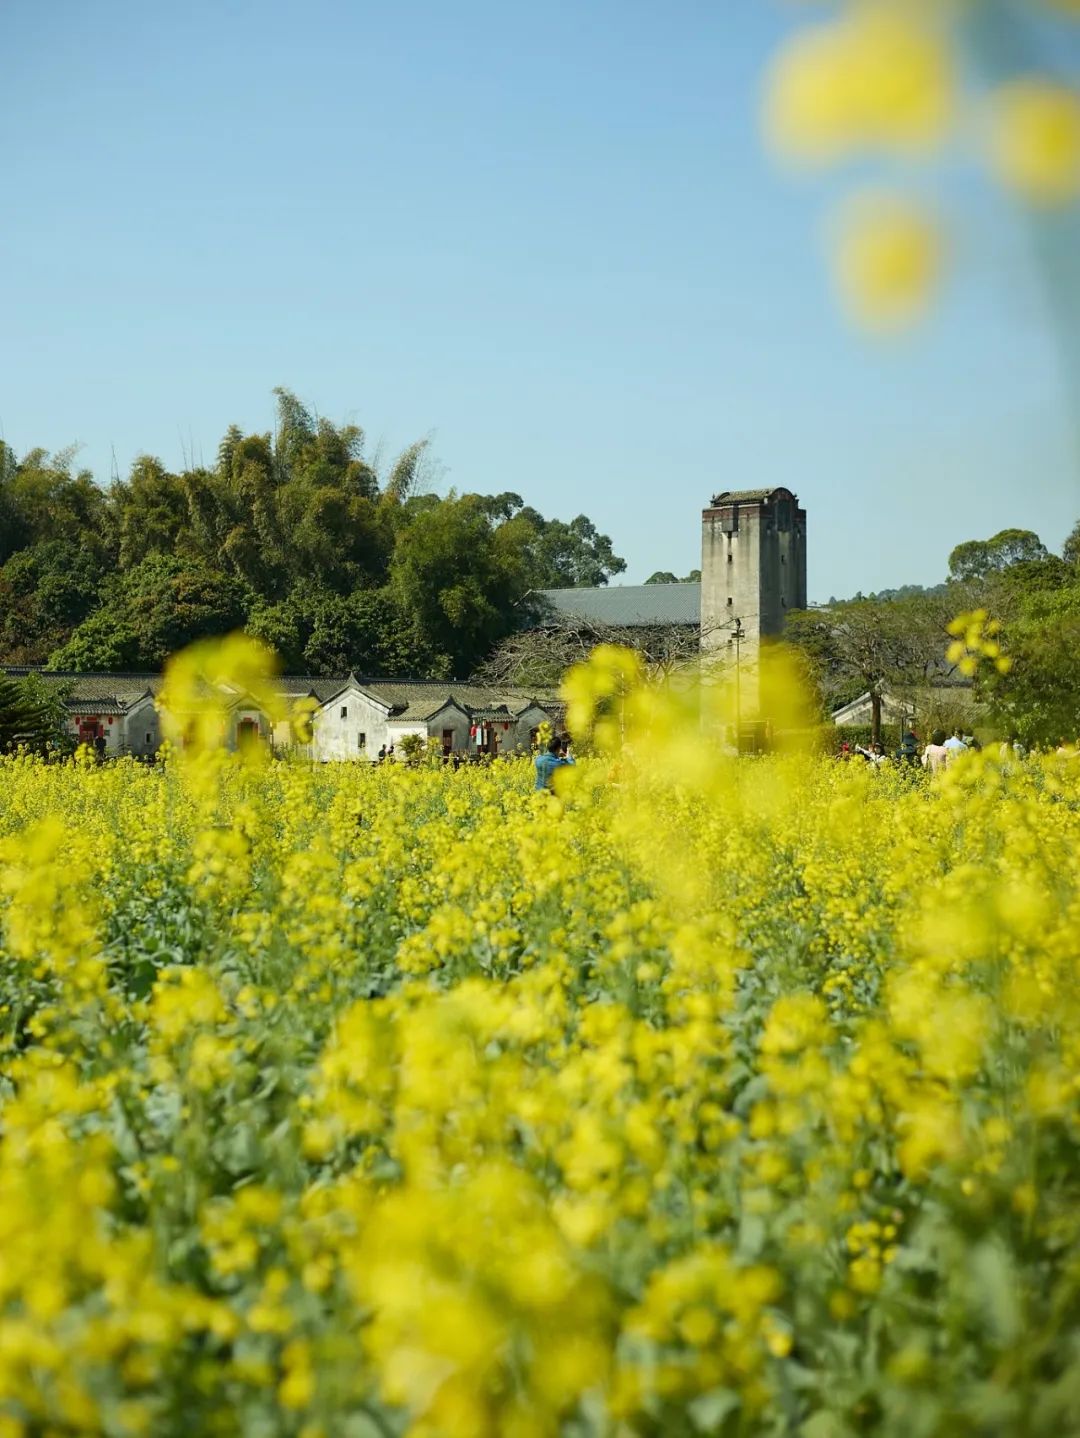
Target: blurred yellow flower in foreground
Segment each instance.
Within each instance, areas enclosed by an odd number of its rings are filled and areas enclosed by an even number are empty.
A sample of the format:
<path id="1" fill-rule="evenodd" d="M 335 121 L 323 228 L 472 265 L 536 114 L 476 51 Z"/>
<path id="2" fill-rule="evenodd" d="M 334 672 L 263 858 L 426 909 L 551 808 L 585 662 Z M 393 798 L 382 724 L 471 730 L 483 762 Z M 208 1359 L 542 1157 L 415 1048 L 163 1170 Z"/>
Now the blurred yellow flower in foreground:
<path id="1" fill-rule="evenodd" d="M 936 226 L 919 207 L 897 195 L 860 196 L 847 209 L 834 259 L 836 282 L 846 307 L 856 320 L 872 328 L 891 329 L 903 327 L 921 316 L 939 280 L 942 263 L 942 242 Z"/>
<path id="2" fill-rule="evenodd" d="M 989 146 L 991 162 L 1001 182 L 1032 203 L 1050 205 L 1066 203 L 1080 194 L 1080 98 L 1074 89 L 1036 77 L 1026 77 L 1002 86 L 993 97 Z"/>
<path id="3" fill-rule="evenodd" d="M 948 50 L 935 30 L 890 6 L 861 7 L 842 20 L 798 34 L 782 51 L 772 71 L 766 94 L 766 126 L 778 149 L 800 159 L 824 163 L 861 148 L 904 150 L 931 148 L 945 138 L 954 110 L 954 82 Z"/>
<path id="4" fill-rule="evenodd" d="M 602 644 L 593 649 L 588 660 L 571 668 L 564 678 L 561 691 L 567 705 L 567 722 L 574 735 L 591 736 L 599 749 L 616 748 L 624 726 L 624 708 L 627 696 L 639 688 L 643 678 L 642 660 L 636 653 L 616 645 Z"/>
<path id="5" fill-rule="evenodd" d="M 310 744 L 315 701 L 308 696 L 289 702 L 276 682 L 281 663 L 272 649 L 246 634 L 239 632 L 227 636 L 198 641 L 170 659 L 158 700 L 164 730 L 169 740 L 197 752 L 211 751 L 227 745 L 230 716 L 238 702 L 251 703 L 276 726 L 287 722 L 295 743 Z"/>
<path id="6" fill-rule="evenodd" d="M 998 673 L 1004 675 L 1012 668 L 1012 658 L 1003 653 L 998 638 L 1002 628 L 1000 620 L 988 619 L 987 610 L 980 609 L 954 617 L 946 629 L 953 639 L 946 652 L 946 661 L 957 666 L 961 673 L 974 678 L 984 660 L 991 662 Z"/>
<path id="7" fill-rule="evenodd" d="M 170 739 L 186 742 L 198 750 L 213 749 L 224 743 L 230 704 L 238 697 L 247 697 L 275 721 L 284 718 L 288 707 L 273 681 L 279 667 L 272 650 L 239 632 L 224 638 L 212 638 L 196 642 L 169 660 L 158 702 L 164 729 Z"/>

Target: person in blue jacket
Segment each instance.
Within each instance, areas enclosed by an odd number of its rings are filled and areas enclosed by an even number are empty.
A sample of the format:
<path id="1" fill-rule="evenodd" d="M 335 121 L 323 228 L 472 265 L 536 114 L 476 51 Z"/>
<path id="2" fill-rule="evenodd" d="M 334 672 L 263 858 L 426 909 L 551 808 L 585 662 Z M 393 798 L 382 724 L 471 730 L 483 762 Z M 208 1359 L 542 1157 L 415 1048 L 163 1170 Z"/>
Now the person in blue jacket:
<path id="1" fill-rule="evenodd" d="M 568 765 L 573 765 L 574 761 L 565 751 L 564 741 L 556 736 L 549 743 L 546 751 L 538 755 L 535 760 L 536 778 L 535 789 L 554 792 L 554 774 L 558 768 Z"/>

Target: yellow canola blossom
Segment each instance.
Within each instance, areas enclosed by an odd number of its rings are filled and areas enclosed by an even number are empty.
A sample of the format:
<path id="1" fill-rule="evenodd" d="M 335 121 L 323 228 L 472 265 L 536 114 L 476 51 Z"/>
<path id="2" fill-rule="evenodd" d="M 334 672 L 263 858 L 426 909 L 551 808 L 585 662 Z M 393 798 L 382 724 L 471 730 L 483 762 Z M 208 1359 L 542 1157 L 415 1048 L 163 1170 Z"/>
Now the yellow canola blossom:
<path id="1" fill-rule="evenodd" d="M 903 328 L 920 318 L 934 296 L 943 264 L 943 242 L 934 221 L 919 207 L 898 195 L 862 195 L 848 202 L 842 215 L 834 259 L 836 285 L 850 316 L 870 329 L 892 330 Z"/>
<path id="2" fill-rule="evenodd" d="M 1024 0 L 1005 6 L 985 0 L 831 0 L 826 18 L 796 19 L 793 33 L 781 43 L 763 82 L 763 120 L 766 139 L 780 157 L 816 167 L 871 160 L 893 169 L 916 162 L 954 165 L 976 156 L 1010 196 L 1037 210 L 1066 206 L 1080 196 L 1080 91 L 1070 70 L 1073 42 L 1060 17 L 1080 17 L 1078 0 Z M 943 247 L 937 228 L 910 199 L 848 217 L 833 248 L 837 287 L 850 318 L 875 330 L 892 330 L 923 317 L 941 272 Z"/>
<path id="3" fill-rule="evenodd" d="M 456 770 L 250 761 L 218 751 L 204 768 L 0 759 L 0 1434 L 350 1433 L 442 1438 L 865 1433 L 885 1438 L 998 1429 L 1048 1437 L 1071 1431 L 1074 1318 L 1080 1307 L 1080 997 L 1075 974 L 1080 918 L 1080 769 L 1064 760 L 969 754 L 938 776 L 905 767 L 840 765 L 799 749 L 744 761 L 731 758 L 685 693 L 643 692 L 633 661 L 609 651 L 570 680 L 578 717 L 604 751 L 578 758 L 579 783 L 555 805 L 534 794 L 527 762 Z M 958 656 L 997 666 L 1000 638 L 986 613 L 957 619 Z"/>
<path id="4" fill-rule="evenodd" d="M 1062 205 L 1080 196 L 1080 90 L 1037 76 L 1020 77 L 999 88 L 991 98 L 988 146 L 991 165 L 1001 183 L 1025 200 L 1040 206 Z"/>
<path id="5" fill-rule="evenodd" d="M 879 3 L 854 5 L 840 18 L 799 31 L 776 58 L 766 89 L 766 128 L 772 143 L 781 152 L 801 160 L 826 163 L 860 150 L 918 152 L 934 148 L 946 137 L 954 115 L 955 85 L 949 48 L 927 10 L 913 5 Z"/>
<path id="6" fill-rule="evenodd" d="M 961 673 L 968 677 L 973 677 L 986 660 L 1000 674 L 1007 674 L 1012 666 L 1012 658 L 1002 652 L 998 636 L 1002 627 L 1000 621 L 989 618 L 986 610 L 980 609 L 956 616 L 948 626 L 948 633 L 955 637 L 945 653 L 948 663 L 956 664 Z"/>

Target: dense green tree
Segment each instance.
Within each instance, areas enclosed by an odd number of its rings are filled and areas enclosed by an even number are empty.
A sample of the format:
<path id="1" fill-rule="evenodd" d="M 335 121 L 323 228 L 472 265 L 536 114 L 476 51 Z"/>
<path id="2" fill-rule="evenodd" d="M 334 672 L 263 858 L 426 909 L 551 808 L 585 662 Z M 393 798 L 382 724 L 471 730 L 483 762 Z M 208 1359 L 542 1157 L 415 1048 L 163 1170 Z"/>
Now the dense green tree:
<path id="1" fill-rule="evenodd" d="M 168 656 L 197 638 L 222 635 L 243 627 L 251 602 L 251 593 L 241 581 L 203 563 L 155 555 L 127 573 L 122 582 L 123 599 L 138 637 L 143 662 L 157 669 Z"/>
<path id="2" fill-rule="evenodd" d="M 1033 531 L 1010 528 L 985 541 L 969 541 L 956 547 L 950 557 L 950 583 L 925 594 L 924 602 L 940 613 L 958 614 L 982 607 L 1003 624 L 1002 643 L 1013 664 L 1005 676 L 986 666 L 976 678 L 976 692 L 992 722 L 1003 731 L 1015 731 L 1031 743 L 1055 743 L 1063 737 L 1075 738 L 1080 727 L 1080 568 L 1080 523 L 1065 542 L 1061 557 L 1051 554 Z"/>
<path id="3" fill-rule="evenodd" d="M 0 441 L 0 566 L 4 565 L 9 558 L 30 542 L 30 533 L 27 518 L 20 507 L 13 483 L 19 463 L 14 452 L 5 442 Z"/>
<path id="4" fill-rule="evenodd" d="M 952 616 L 982 607 L 1003 624 L 1002 643 L 1013 664 L 1003 677 L 987 666 L 976 678 L 976 692 L 991 722 L 1034 743 L 1056 743 L 1061 737 L 1078 737 L 1080 722 L 1080 526 L 1078 522 L 1066 540 L 1060 557 L 1050 553 L 1032 530 L 1006 529 L 987 540 L 971 540 L 957 546 L 951 553 L 949 582 L 926 589 L 914 585 L 880 592 L 864 614 L 881 613 L 881 627 L 872 637 L 875 645 L 888 645 L 894 619 L 903 614 L 913 619 L 920 638 L 917 653 L 934 655 L 940 673 L 945 647 L 939 629 Z M 809 645 L 828 692 L 836 703 L 868 688 L 866 666 L 839 662 L 829 615 L 847 620 L 857 605 L 832 601 L 826 610 L 791 617 L 787 632 L 800 644 Z M 911 684 L 902 667 L 891 671 L 890 689 L 902 691 Z M 889 676 L 888 654 L 878 660 L 870 644 L 864 646 L 883 675 Z"/>
<path id="5" fill-rule="evenodd" d="M 316 611 L 303 654 L 306 669 L 315 673 L 352 671 L 359 675 L 425 674 L 446 668 L 445 658 L 434 653 L 410 615 L 402 609 L 392 588 L 378 590 L 360 590 L 348 596 L 324 595 Z"/>
<path id="6" fill-rule="evenodd" d="M 1004 619 L 1017 612 L 1029 599 L 1039 595 L 1052 594 L 1076 584 L 1077 574 L 1062 558 L 1048 554 L 1043 557 L 1019 561 L 999 571 L 992 572 L 982 585 L 974 588 L 974 594 L 979 597 L 982 606 L 993 610 L 995 614 Z"/>
<path id="7" fill-rule="evenodd" d="M 128 480 L 113 487 L 110 498 L 117 521 L 120 566 L 124 569 L 132 568 L 150 555 L 166 555 L 175 552 L 188 523 L 188 508 L 184 486 L 180 477 L 169 472 L 160 460 L 151 455 L 140 455 L 134 463 Z"/>
<path id="8" fill-rule="evenodd" d="M 68 729 L 69 716 L 66 704 L 71 685 L 59 685 L 54 682 L 47 682 L 37 673 L 29 673 L 20 680 L 24 694 L 40 717 L 48 744 L 54 750 L 74 750 L 75 743 Z"/>
<path id="9" fill-rule="evenodd" d="M 586 587 L 606 584 L 610 577 L 625 570 L 625 561 L 614 554 L 610 537 L 600 533 L 586 516 L 580 515 L 569 523 L 547 519 L 531 506 L 524 506 L 520 496 L 508 492 L 494 497 L 470 496 L 495 526 L 499 546 L 520 564 L 527 588 Z"/>
<path id="10" fill-rule="evenodd" d="M 169 655 L 197 638 L 226 634 L 244 625 L 250 605 L 250 593 L 238 579 L 195 562 L 154 553 L 110 585 L 101 607 L 75 629 L 68 642 L 52 654 L 49 662 L 54 668 L 83 672 L 116 669 L 158 669 Z"/>
<path id="11" fill-rule="evenodd" d="M 625 570 L 626 562 L 614 554 L 611 538 L 600 533 L 592 522 L 583 514 L 568 523 L 558 520 L 546 520 L 534 510 L 527 511 L 539 534 L 530 556 L 539 571 L 536 577 L 544 582 L 533 587 L 584 587 L 605 585 L 612 576 Z"/>
<path id="12" fill-rule="evenodd" d="M 274 442 L 274 460 L 279 483 L 286 484 L 300 481 L 313 487 L 333 486 L 372 500 L 380 493 L 377 475 L 363 457 L 364 433 L 358 425 L 335 426 L 325 418 L 315 419 L 292 392 L 279 386 L 274 392 L 277 402 L 277 424 Z M 421 441 L 407 449 L 394 466 L 415 474 L 426 442 Z"/>
<path id="13" fill-rule="evenodd" d="M 62 641 L 96 603 L 102 581 L 113 567 L 113 547 L 106 498 L 85 471 L 72 473 L 73 449 L 52 456 L 35 449 L 19 461 L 7 445 L 0 444 L 0 654 L 13 662 L 36 662 L 54 645 Z"/>
<path id="14" fill-rule="evenodd" d="M 300 607 L 290 597 L 276 602 L 260 602 L 253 606 L 248 615 L 244 626 L 246 631 L 276 651 L 287 672 L 296 673 L 310 672 L 304 658 L 304 650 L 308 634 Z"/>
<path id="15" fill-rule="evenodd" d="M 413 620 L 430 645 L 435 666 L 461 674 L 468 673 L 513 625 L 514 606 L 527 589 L 522 557 L 498 541 L 483 507 L 475 495 L 444 499 L 437 507 L 421 511 L 398 538 L 390 568 L 390 587 L 398 604 Z"/>
<path id="16" fill-rule="evenodd" d="M 140 670 L 149 667 L 142 657 L 139 638 L 126 612 L 119 612 L 106 604 L 95 611 L 75 629 L 65 644 L 48 656 L 48 666 L 59 671 L 86 673 Z"/>
<path id="17" fill-rule="evenodd" d="M 0 652 L 11 662 L 34 662 L 43 653 L 63 642 L 72 629 L 93 611 L 98 601 L 102 577 L 102 564 L 91 543 L 84 546 L 71 539 L 55 539 L 33 544 L 15 553 L 0 570 Z"/>
<path id="18" fill-rule="evenodd" d="M 55 738 L 55 716 L 45 698 L 40 685 L 9 676 L 0 671 L 0 754 L 22 745 L 34 748 L 43 747 Z"/>
<path id="19" fill-rule="evenodd" d="M 34 449 L 18 461 L 9 446 L 0 442 L 0 565 L 27 546 L 60 539 L 81 543 L 89 541 L 103 564 L 108 556 L 109 527 L 106 496 L 94 483 L 89 471 L 72 472 L 75 447 L 50 455 L 44 449 Z"/>
<path id="20" fill-rule="evenodd" d="M 277 650 L 290 673 L 341 673 L 351 670 L 358 674 L 377 675 L 425 674 L 431 670 L 432 652 L 408 613 L 404 612 L 390 588 L 359 590 L 344 596 L 323 587 L 299 583 L 285 600 L 253 609 L 246 628 Z"/>
<path id="21" fill-rule="evenodd" d="M 139 455 L 126 478 L 103 490 L 73 464 L 74 452 L 33 451 L 21 460 L 0 443 L 0 657 L 34 664 L 51 656 L 75 670 L 153 667 L 188 639 L 247 624 L 279 647 L 291 668 L 321 671 L 349 668 L 435 674 L 470 668 L 491 644 L 518 625 L 527 610 L 519 601 L 530 588 L 602 583 L 626 566 L 585 515 L 568 522 L 547 519 L 516 495 L 440 497 L 432 492 L 429 441 L 416 440 L 384 468 L 366 455 L 363 430 L 318 416 L 289 390 L 278 389 L 274 432 L 246 434 L 234 425 L 223 436 L 214 465 L 174 472 L 152 455 Z"/>
<path id="22" fill-rule="evenodd" d="M 1032 531 L 1013 528 L 1001 531 L 988 540 L 971 540 L 956 546 L 949 556 L 949 577 L 963 582 L 985 580 L 990 576 L 1018 563 L 1045 560 L 1049 554 L 1037 535 Z"/>
<path id="23" fill-rule="evenodd" d="M 1029 589 L 1021 594 L 1004 623 L 1001 642 L 1012 663 L 1007 675 L 1000 675 L 987 667 L 979 674 L 978 689 L 1002 733 L 1015 732 L 1029 744 L 1054 745 L 1064 739 L 1072 743 L 1080 738 L 1080 584 L 1074 574 L 1072 582 L 1041 589 Z"/>
<path id="24" fill-rule="evenodd" d="M 1075 570 L 1080 570 L 1080 520 L 1073 527 L 1063 545 L 1061 558 L 1069 567 Z"/>
<path id="25" fill-rule="evenodd" d="M 671 571 L 656 571 L 645 581 L 646 585 L 680 583 L 696 583 L 701 581 L 701 569 L 694 569 L 686 576 L 681 579 Z"/>
<path id="26" fill-rule="evenodd" d="M 289 534 L 289 571 L 293 579 L 317 576 L 322 583 L 342 594 L 362 585 L 380 582 L 386 575 L 394 534 L 386 512 L 365 496 L 351 493 L 337 485 L 319 487 L 306 482 L 290 486 L 281 496 L 282 529 Z"/>

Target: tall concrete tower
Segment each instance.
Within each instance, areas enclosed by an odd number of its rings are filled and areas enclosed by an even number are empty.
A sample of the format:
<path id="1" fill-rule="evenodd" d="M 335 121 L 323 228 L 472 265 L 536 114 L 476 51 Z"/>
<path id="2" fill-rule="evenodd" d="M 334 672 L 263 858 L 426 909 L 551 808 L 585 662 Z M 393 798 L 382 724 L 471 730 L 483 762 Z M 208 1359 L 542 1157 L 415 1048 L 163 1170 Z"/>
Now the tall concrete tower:
<path id="1" fill-rule="evenodd" d="M 753 698 L 761 640 L 781 634 L 787 610 L 806 608 L 806 516 L 793 493 L 782 487 L 771 489 L 728 491 L 716 495 L 702 513 L 701 626 L 703 656 L 724 654 L 738 619 L 743 631 L 740 660 Z"/>

